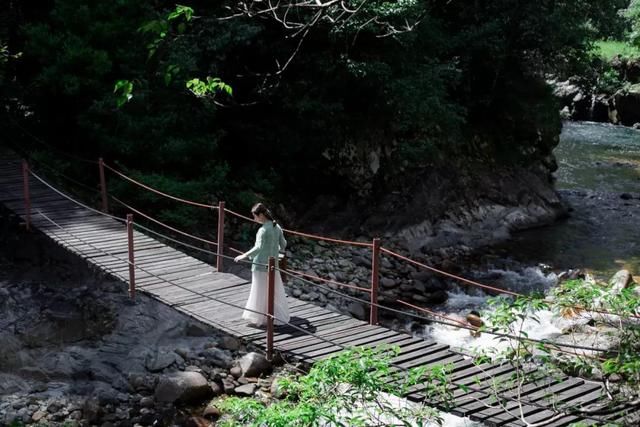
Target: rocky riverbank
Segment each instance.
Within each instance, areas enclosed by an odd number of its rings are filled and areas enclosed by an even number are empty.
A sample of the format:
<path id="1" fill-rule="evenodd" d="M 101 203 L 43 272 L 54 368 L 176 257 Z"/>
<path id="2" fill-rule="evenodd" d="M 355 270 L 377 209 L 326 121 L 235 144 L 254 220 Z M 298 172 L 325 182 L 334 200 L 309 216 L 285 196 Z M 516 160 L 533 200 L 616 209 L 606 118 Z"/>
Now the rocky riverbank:
<path id="1" fill-rule="evenodd" d="M 286 285 L 288 295 L 323 306 L 330 310 L 341 312 L 362 320 L 369 320 L 369 292 L 356 288 L 371 289 L 371 249 L 327 243 L 296 240 L 292 244 L 289 253 L 289 268 L 294 271 L 304 273 L 307 277 L 299 278 L 292 276 Z M 445 302 L 448 297 L 447 291 L 453 281 L 394 258 L 383 255 L 380 261 L 379 295 L 378 302 L 385 306 L 406 311 L 406 307 L 397 301 L 401 300 L 420 305 L 436 305 Z M 397 314 L 381 310 L 380 317 L 392 323 L 395 328 L 401 327 L 402 317 Z M 455 273 L 459 268 L 439 258 L 430 258 L 430 262 L 436 261 L 438 266 Z M 314 280 L 313 277 L 323 278 L 329 281 Z M 402 251 L 393 244 L 390 249 Z"/>
<path id="2" fill-rule="evenodd" d="M 18 226 L 3 217 L 2 239 L 4 243 L 0 255 L 0 410 L 0 425 L 127 426 L 203 425 L 193 414 L 211 419 L 218 415 L 214 411 L 201 409 L 211 397 L 222 394 L 248 396 L 267 399 L 270 395 L 272 365 L 243 343 L 196 321 L 156 301 L 139 294 L 135 304 L 129 300 L 124 284 L 90 271 L 84 264 L 36 233 L 16 232 Z"/>

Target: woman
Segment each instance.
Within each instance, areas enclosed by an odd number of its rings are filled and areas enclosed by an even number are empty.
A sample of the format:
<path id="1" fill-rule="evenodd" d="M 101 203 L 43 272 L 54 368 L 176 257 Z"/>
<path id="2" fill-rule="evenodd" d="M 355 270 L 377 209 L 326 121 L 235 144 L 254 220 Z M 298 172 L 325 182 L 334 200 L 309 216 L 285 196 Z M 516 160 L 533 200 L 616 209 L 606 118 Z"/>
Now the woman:
<path id="1" fill-rule="evenodd" d="M 284 251 L 287 243 L 284 237 L 282 228 L 277 224 L 269 210 L 261 203 L 257 203 L 251 210 L 254 220 L 262 225 L 256 235 L 256 240 L 253 248 L 235 258 L 235 262 L 248 258 L 252 260 L 252 280 L 250 294 L 243 313 L 242 317 L 250 322 L 249 325 L 259 327 L 266 325 L 267 317 L 262 314 L 267 312 L 268 275 L 266 266 L 270 257 L 278 258 L 279 251 Z M 280 272 L 275 270 L 274 324 L 282 324 L 288 322 L 290 318 L 288 306 Z"/>

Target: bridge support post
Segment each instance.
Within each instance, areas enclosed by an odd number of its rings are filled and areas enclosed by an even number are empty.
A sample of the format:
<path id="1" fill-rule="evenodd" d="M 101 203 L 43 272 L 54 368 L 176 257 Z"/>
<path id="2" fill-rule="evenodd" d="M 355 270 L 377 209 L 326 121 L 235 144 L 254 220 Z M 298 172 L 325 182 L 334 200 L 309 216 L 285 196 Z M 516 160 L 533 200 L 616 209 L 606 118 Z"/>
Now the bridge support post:
<path id="1" fill-rule="evenodd" d="M 267 306 L 267 334 L 266 338 L 267 354 L 267 360 L 271 361 L 273 357 L 274 322 L 274 308 L 275 286 L 275 257 L 270 257 L 268 261 L 268 282 L 267 297 L 268 301 Z"/>
<path id="2" fill-rule="evenodd" d="M 374 238 L 372 248 L 372 271 L 371 282 L 370 305 L 370 325 L 378 325 L 378 312 L 377 308 L 378 300 L 379 276 L 380 250 L 380 238 Z"/>
<path id="3" fill-rule="evenodd" d="M 108 203 L 107 194 L 106 183 L 103 158 L 100 157 L 98 162 L 99 168 L 100 188 L 101 192 L 102 206 L 102 211 L 106 213 L 108 210 Z"/>
<path id="4" fill-rule="evenodd" d="M 220 201 L 218 207 L 218 217 L 217 240 L 217 269 L 218 273 L 223 271 L 223 255 L 224 231 L 225 209 L 225 201 Z"/>
<path id="5" fill-rule="evenodd" d="M 128 246 L 129 273 L 129 295 L 131 299 L 135 301 L 135 275 L 134 252 L 133 227 L 133 214 L 127 214 L 126 221 L 127 228 Z"/>
<path id="6" fill-rule="evenodd" d="M 25 205 L 25 224 L 26 230 L 30 230 L 31 204 L 30 198 L 29 183 L 29 166 L 27 161 L 23 159 L 22 162 L 23 184 L 23 193 Z"/>

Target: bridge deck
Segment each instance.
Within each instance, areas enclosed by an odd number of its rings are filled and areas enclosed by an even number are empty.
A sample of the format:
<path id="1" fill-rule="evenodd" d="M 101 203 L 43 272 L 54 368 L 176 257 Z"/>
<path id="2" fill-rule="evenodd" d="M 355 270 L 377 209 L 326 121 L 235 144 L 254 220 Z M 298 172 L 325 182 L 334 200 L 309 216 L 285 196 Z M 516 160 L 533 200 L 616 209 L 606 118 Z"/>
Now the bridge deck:
<path id="1" fill-rule="evenodd" d="M 417 338 L 379 326 L 375 326 L 288 296 L 292 317 L 291 323 L 331 342 L 324 341 L 287 326 L 277 328 L 274 343 L 277 350 L 295 358 L 312 362 L 325 358 L 341 350 L 341 346 L 373 346 L 386 343 L 400 346 L 401 352 L 392 362 L 405 368 L 438 364 L 453 364 L 451 376 L 453 394 L 449 402 L 430 402 L 457 415 L 468 416 L 490 426 L 508 425 L 513 426 L 525 425 L 519 418 L 518 403 L 506 401 L 498 405 L 490 392 L 497 383 L 504 398 L 515 398 L 517 394 L 512 379 L 515 369 L 509 365 L 474 365 L 472 361 L 450 350 L 448 346 Z M 135 262 L 143 271 L 136 271 L 137 290 L 203 322 L 265 349 L 265 332 L 247 326 L 241 318 L 242 307 L 248 296 L 248 282 L 232 274 L 218 272 L 210 265 L 138 232 L 134 232 Z M 102 270 L 128 283 L 127 246 L 127 231 L 123 223 L 81 207 L 31 177 L 30 184 L 32 225 L 58 244 Z M 566 404 L 570 409 L 603 401 L 601 385 L 574 378 L 543 378 L 523 384 L 519 397 L 527 402 L 521 408 L 529 423 L 549 420 L 548 426 L 565 426 L 582 420 L 587 426 L 600 423 L 577 415 L 560 415 L 548 408 Z M 0 202 L 17 215 L 24 216 L 23 183 L 20 161 L 12 154 L 0 154 Z M 636 409 L 623 407 L 599 417 L 613 422 L 627 415 Z M 414 401 L 425 401 L 425 386 L 416 386 L 409 390 L 406 397 Z"/>

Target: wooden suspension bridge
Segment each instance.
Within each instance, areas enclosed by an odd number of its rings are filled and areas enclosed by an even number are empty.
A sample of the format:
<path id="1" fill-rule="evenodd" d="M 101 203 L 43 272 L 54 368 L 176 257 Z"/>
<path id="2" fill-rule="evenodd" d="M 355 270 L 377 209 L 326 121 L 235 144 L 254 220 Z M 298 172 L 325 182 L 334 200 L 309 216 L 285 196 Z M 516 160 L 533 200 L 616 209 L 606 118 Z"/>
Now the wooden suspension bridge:
<path id="1" fill-rule="evenodd" d="M 128 285 L 132 297 L 141 292 L 189 316 L 266 350 L 280 352 L 296 359 L 313 363 L 349 347 L 388 344 L 400 347 L 400 352 L 392 361 L 399 369 L 444 364 L 451 366 L 450 381 L 455 389 L 449 402 L 432 401 L 425 386 L 413 386 L 404 397 L 414 401 L 424 401 L 456 415 L 465 416 L 489 426 L 521 426 L 536 424 L 558 427 L 580 422 L 584 425 L 602 425 L 606 423 L 640 425 L 640 413 L 637 408 L 622 404 L 612 409 L 607 407 L 605 394 L 601 384 L 567 376 L 560 377 L 534 376 L 520 384 L 512 380 L 517 370 L 510 364 L 475 363 L 471 359 L 436 342 L 418 338 L 377 325 L 372 311 L 371 322 L 364 322 L 288 296 L 292 318 L 289 325 L 263 331 L 247 326 L 241 318 L 243 306 L 248 297 L 249 287 L 246 280 L 218 269 L 134 229 L 133 220 L 114 217 L 77 202 L 31 171 L 26 163 L 10 152 L 0 153 L 0 202 L 34 230 L 43 234 L 90 264 L 118 278 Z M 101 182 L 104 191 L 104 174 L 101 167 Z M 376 250 L 375 240 L 371 249 Z"/>

